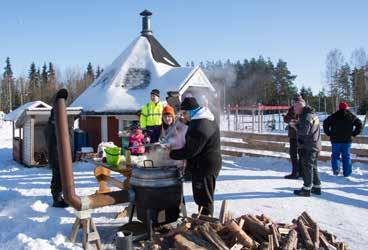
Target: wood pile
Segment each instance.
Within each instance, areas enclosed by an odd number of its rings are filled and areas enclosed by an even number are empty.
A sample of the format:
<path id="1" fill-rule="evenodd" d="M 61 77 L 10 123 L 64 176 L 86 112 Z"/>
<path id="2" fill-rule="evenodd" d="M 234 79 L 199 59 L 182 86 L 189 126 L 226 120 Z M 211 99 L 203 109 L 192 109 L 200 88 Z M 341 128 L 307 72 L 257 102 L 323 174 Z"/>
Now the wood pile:
<path id="1" fill-rule="evenodd" d="M 264 215 L 256 215 L 246 214 L 236 218 L 232 218 L 227 211 L 227 204 L 225 200 L 220 213 L 220 218 L 214 218 L 198 214 L 194 214 L 190 217 L 185 218 L 176 227 L 171 229 L 167 232 L 156 236 L 154 242 L 154 249 L 165 249 L 172 248 L 182 250 L 207 249 L 234 250 L 246 249 L 269 250 L 319 249 L 328 250 L 343 250 L 350 249 L 346 243 L 337 241 L 336 236 L 324 230 L 321 230 L 317 223 L 309 216 L 307 212 L 303 212 L 299 217 L 293 220 L 291 224 L 273 222 L 271 219 Z"/>

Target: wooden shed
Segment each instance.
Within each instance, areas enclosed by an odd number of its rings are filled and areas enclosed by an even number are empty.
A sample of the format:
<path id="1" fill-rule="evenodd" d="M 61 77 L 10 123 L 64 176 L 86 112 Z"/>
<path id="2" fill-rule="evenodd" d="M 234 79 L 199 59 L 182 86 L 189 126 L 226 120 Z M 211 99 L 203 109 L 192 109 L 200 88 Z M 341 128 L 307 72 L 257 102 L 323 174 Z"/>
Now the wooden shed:
<path id="1" fill-rule="evenodd" d="M 44 132 L 46 127 L 47 122 L 50 115 L 51 106 L 41 101 L 34 101 L 23 105 L 12 112 L 6 115 L 5 120 L 8 121 L 12 121 L 13 127 L 13 159 L 18 162 L 28 166 L 43 166 L 47 165 L 47 146 Z M 81 108 L 67 108 L 67 111 L 69 123 L 71 130 L 74 126 L 74 120 L 81 112 Z M 71 139 L 73 142 L 73 133 L 71 133 Z"/>

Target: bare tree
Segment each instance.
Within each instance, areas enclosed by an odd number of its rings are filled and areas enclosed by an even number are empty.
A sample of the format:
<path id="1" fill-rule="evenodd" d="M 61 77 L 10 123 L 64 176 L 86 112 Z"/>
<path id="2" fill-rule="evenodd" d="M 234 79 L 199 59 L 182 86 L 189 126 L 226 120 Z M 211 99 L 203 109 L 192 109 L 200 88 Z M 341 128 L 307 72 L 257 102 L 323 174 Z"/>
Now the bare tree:
<path id="1" fill-rule="evenodd" d="M 368 61 L 368 59 L 366 51 L 361 47 L 362 48 L 354 49 L 354 50 L 351 55 L 350 62 L 352 69 L 357 68 L 355 69 L 359 69 L 367 65 Z"/>

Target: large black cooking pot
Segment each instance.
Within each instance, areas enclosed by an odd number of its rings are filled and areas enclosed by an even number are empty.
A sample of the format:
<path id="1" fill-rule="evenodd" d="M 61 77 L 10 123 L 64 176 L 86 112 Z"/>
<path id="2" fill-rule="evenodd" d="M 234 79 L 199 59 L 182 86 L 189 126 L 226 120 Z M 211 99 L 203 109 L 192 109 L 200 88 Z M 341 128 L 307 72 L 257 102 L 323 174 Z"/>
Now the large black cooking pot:
<path id="1" fill-rule="evenodd" d="M 182 178 L 180 172 L 176 166 L 167 166 L 163 167 L 133 167 L 130 182 L 131 188 L 134 192 L 134 200 L 137 210 L 137 218 L 143 221 L 146 221 L 147 210 L 151 210 L 151 217 L 153 224 L 163 224 L 172 222 L 177 220 L 180 211 L 179 210 L 183 197 L 183 187 Z"/>

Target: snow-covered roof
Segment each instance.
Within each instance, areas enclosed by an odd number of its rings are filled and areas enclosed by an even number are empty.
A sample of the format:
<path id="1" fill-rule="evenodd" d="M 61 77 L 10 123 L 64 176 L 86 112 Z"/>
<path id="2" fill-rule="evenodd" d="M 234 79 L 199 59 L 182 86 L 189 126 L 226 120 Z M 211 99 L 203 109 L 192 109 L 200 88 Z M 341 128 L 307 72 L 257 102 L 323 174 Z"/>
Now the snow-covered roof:
<path id="1" fill-rule="evenodd" d="M 140 109 L 143 105 L 149 101 L 150 93 L 152 89 L 160 89 L 163 99 L 168 91 L 177 91 L 184 92 L 188 85 L 204 87 L 208 88 L 214 91 L 214 89 L 205 75 L 198 67 L 180 67 L 176 61 L 157 41 L 153 36 L 141 35 L 131 43 L 125 51 L 113 61 L 113 62 L 70 106 L 82 106 L 85 113 L 125 113 L 134 112 Z M 190 81 L 191 78 L 195 78 L 195 81 Z"/>
<path id="2" fill-rule="evenodd" d="M 15 121 L 20 117 L 24 110 L 50 110 L 52 107 L 46 103 L 41 101 L 32 101 L 34 102 L 29 102 L 24 104 L 6 115 L 4 120 L 7 121 Z"/>

